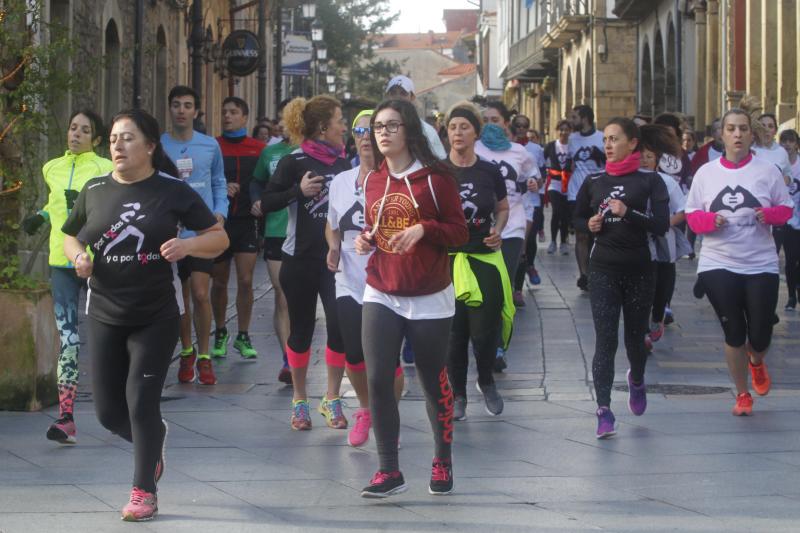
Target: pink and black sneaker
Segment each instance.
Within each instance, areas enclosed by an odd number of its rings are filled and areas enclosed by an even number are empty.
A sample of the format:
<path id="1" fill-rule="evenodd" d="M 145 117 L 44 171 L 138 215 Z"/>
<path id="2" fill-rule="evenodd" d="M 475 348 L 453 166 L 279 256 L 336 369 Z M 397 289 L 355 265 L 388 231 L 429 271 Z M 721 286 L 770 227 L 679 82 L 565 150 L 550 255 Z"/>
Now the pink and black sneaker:
<path id="1" fill-rule="evenodd" d="M 402 473 L 399 471 L 387 472 L 379 471 L 375 473 L 368 486 L 362 489 L 361 496 L 365 498 L 384 498 L 405 492 L 407 489 Z"/>
<path id="2" fill-rule="evenodd" d="M 66 445 L 73 445 L 77 443 L 76 434 L 76 428 L 72 413 L 65 413 L 62 417 L 56 420 L 49 428 L 46 435 L 47 439 Z"/>
<path id="3" fill-rule="evenodd" d="M 453 493 L 453 484 L 452 459 L 444 459 L 434 458 L 432 465 L 432 470 L 429 488 L 430 495 L 447 495 Z"/>

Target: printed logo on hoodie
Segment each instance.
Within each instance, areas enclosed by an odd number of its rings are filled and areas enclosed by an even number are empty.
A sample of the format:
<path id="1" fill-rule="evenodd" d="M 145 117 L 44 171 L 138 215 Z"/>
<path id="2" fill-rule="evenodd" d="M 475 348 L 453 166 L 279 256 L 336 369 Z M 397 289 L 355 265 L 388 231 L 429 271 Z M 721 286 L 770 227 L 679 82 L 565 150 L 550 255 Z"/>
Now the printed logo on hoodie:
<path id="1" fill-rule="evenodd" d="M 378 228 L 375 234 L 375 244 L 383 251 L 389 253 L 394 253 L 388 243 L 389 239 L 394 235 L 416 224 L 420 221 L 420 215 L 411 198 L 403 193 L 388 193 L 385 200 L 382 214 L 380 220 L 377 220 L 379 207 L 381 202 L 375 202 L 372 207 L 371 212 L 372 219 L 377 221 Z"/>

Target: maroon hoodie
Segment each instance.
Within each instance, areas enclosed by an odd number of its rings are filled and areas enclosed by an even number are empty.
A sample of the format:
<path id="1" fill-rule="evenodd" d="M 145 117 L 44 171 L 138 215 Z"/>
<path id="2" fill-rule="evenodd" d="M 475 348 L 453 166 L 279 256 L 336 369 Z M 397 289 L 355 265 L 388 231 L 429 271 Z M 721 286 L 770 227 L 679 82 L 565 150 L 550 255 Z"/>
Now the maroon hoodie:
<path id="1" fill-rule="evenodd" d="M 409 175 L 405 179 L 389 178 L 385 160 L 379 170 L 372 172 L 365 181 L 365 213 L 366 231 L 371 231 L 380 210 L 381 215 L 374 237 L 375 252 L 370 257 L 367 268 L 367 284 L 384 293 L 399 296 L 421 296 L 435 293 L 445 289 L 451 282 L 448 247 L 457 247 L 467 242 L 469 236 L 461 204 L 458 187 L 453 177 L 438 173 L 429 168 L 423 168 Z M 418 223 L 424 227 L 424 236 L 408 253 L 398 254 L 392 251 L 387 243 L 391 236 Z"/>

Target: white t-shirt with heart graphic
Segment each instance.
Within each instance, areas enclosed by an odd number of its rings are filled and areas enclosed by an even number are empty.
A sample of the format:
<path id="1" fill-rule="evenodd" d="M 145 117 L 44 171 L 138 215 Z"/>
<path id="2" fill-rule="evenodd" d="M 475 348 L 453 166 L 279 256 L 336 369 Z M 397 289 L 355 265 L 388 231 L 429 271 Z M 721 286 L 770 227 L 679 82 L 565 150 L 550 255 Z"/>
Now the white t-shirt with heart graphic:
<path id="1" fill-rule="evenodd" d="M 712 212 L 724 216 L 727 222 L 716 231 L 704 235 L 698 265 L 698 273 L 721 268 L 739 274 L 779 273 L 779 262 L 770 226 L 757 221 L 755 208 L 783 205 L 791 208 L 792 204 L 781 173 L 775 165 L 755 156 L 749 162 L 738 168 L 727 168 L 721 158 L 702 166 L 696 173 L 687 199 L 685 211 L 687 215 L 696 211 Z"/>

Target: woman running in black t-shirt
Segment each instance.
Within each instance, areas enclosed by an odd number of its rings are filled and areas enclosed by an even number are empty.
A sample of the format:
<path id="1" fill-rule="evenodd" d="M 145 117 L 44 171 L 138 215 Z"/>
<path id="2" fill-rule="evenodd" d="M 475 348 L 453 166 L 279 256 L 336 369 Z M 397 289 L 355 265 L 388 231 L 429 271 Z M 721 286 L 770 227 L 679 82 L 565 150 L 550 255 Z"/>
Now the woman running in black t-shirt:
<path id="1" fill-rule="evenodd" d="M 449 159 L 456 169 L 455 176 L 460 189 L 461 202 L 469 232 L 468 243 L 451 250 L 452 273 L 456 299 L 455 313 L 451 327 L 448 357 L 451 383 L 454 395 L 454 420 L 466 419 L 466 388 L 468 364 L 468 347 L 471 340 L 476 359 L 478 373 L 477 388 L 483 394 L 487 412 L 495 417 L 503 411 L 504 404 L 495 384 L 492 371 L 496 356 L 496 343 L 501 334 L 501 323 L 505 324 L 503 340 L 503 349 L 507 344 L 515 310 L 512 299 L 508 275 L 500 248 L 502 244 L 501 234 L 509 215 L 506 184 L 498 166 L 480 158 L 475 153 L 474 147 L 481 130 L 480 112 L 470 102 L 456 104 L 448 113 L 446 121 L 450 148 Z"/>
<path id="2" fill-rule="evenodd" d="M 264 213 L 288 208 L 287 236 L 282 248 L 283 254 L 279 277 L 288 305 L 290 332 L 286 348 L 287 358 L 292 372 L 293 392 L 291 427 L 295 430 L 310 430 L 312 426 L 306 386 L 306 378 L 316 317 L 317 297 L 321 299 L 326 316 L 327 342 L 325 357 L 328 371 L 327 392 L 321 401 L 318 410 L 325 418 L 328 426 L 335 429 L 346 429 L 348 424 L 343 412 L 339 394 L 346 361 L 344 346 L 337 315 L 334 273 L 328 270 L 326 260 L 328 249 L 324 235 L 328 210 L 330 181 L 338 174 L 352 167 L 343 157 L 344 137 L 346 130 L 339 101 L 329 96 L 317 96 L 307 101 L 303 98 L 293 99 L 283 110 L 283 120 L 291 138 L 303 139 L 299 149 L 281 159 L 262 196 L 261 208 Z"/>
<path id="3" fill-rule="evenodd" d="M 672 144 L 677 144 L 677 138 L 661 128 L 641 129 L 629 118 L 613 118 L 604 129 L 604 147 L 607 160 L 605 172 L 588 177 L 581 187 L 577 196 L 575 219 L 576 230 L 591 231 L 596 239 L 590 254 L 588 277 L 592 312 L 596 335 L 596 344 L 592 368 L 598 408 L 597 439 L 615 435 L 615 418 L 610 408 L 610 397 L 614 376 L 614 360 L 617 348 L 620 310 L 624 318 L 624 340 L 630 367 L 627 376 L 629 391 L 628 407 L 635 416 L 643 414 L 647 406 L 644 378 L 646 359 L 645 336 L 648 331 L 648 321 L 654 295 L 653 267 L 648 244 L 648 233 L 663 236 L 669 228 L 669 199 L 664 182 L 658 174 L 640 170 L 640 153 L 643 135 L 648 135 L 647 145 L 664 152 L 673 152 Z"/>
<path id="4" fill-rule="evenodd" d="M 130 521 L 150 520 L 157 512 L 156 484 L 164 472 L 164 450 L 167 428 L 160 411 L 160 396 L 179 334 L 179 323 L 183 302 L 176 262 L 187 256 L 213 258 L 228 246 L 228 237 L 200 196 L 184 182 L 160 171 L 168 161 L 161 145 L 158 125 L 155 119 L 141 110 L 123 111 L 113 119 L 110 140 L 114 172 L 88 181 L 78 196 L 73 210 L 62 229 L 65 234 L 64 250 L 80 277 L 89 278 L 87 299 L 88 347 L 91 353 L 93 394 L 97 415 L 102 425 L 134 445 L 134 478 L 130 501 L 122 510 L 122 519 Z M 179 225 L 198 233 L 194 238 L 178 239 Z"/>

